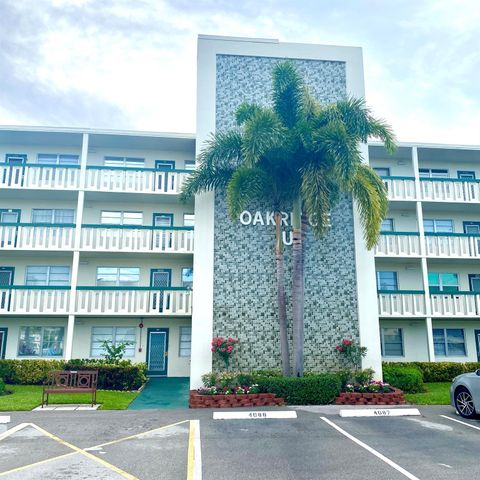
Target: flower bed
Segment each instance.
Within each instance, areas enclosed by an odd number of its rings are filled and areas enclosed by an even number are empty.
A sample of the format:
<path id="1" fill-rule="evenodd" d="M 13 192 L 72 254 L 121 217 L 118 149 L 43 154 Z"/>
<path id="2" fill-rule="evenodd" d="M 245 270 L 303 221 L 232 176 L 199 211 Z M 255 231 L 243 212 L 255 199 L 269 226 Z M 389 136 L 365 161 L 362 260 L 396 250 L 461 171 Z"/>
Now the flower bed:
<path id="1" fill-rule="evenodd" d="M 374 393 L 370 392 L 343 392 L 336 398 L 335 403 L 338 405 L 400 405 L 406 403 L 403 393 L 401 390 L 391 387 L 391 391 Z"/>
<path id="2" fill-rule="evenodd" d="M 189 404 L 190 408 L 223 408 L 246 407 L 276 406 L 285 404 L 284 399 L 280 398 L 277 398 L 275 394 L 267 393 L 254 393 L 250 394 L 246 393 L 214 394 L 202 394 L 197 390 L 191 390 Z"/>

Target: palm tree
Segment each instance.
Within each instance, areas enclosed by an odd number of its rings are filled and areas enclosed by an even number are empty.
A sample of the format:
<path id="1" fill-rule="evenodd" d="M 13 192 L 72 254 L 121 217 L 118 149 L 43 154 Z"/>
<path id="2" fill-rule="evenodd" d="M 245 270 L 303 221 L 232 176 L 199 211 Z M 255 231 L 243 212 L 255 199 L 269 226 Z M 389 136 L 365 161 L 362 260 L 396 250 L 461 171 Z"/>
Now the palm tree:
<path id="1" fill-rule="evenodd" d="M 387 123 L 374 117 L 361 99 L 349 98 L 323 107 L 312 97 L 291 61 L 276 64 L 273 70 L 273 106 L 265 107 L 254 104 L 241 104 L 236 113 L 237 129 L 213 134 L 200 155 L 200 166 L 188 179 L 182 191 L 182 198 L 186 199 L 196 193 L 221 187 L 226 188 L 229 213 L 234 218 L 252 201 L 265 200 L 274 208 L 276 224 L 277 293 L 283 369 L 286 374 L 289 361 L 284 282 L 284 264 L 281 237 L 280 205 L 291 205 L 293 246 L 292 251 L 292 284 L 294 363 L 294 375 L 303 376 L 304 310 L 304 271 L 303 264 L 305 232 L 308 224 L 318 239 L 328 231 L 330 212 L 344 195 L 352 195 L 356 202 L 367 247 L 372 249 L 378 238 L 381 221 L 386 215 L 388 204 L 384 184 L 375 172 L 362 162 L 359 145 L 372 137 L 382 140 L 388 152 L 395 150 L 394 137 Z"/>

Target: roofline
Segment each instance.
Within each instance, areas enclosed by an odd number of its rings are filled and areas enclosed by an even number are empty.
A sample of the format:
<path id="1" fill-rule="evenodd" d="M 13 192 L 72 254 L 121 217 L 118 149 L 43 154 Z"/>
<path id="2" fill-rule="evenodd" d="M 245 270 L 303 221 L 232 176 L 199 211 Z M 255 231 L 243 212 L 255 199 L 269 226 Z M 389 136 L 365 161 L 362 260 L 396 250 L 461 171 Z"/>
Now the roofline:
<path id="1" fill-rule="evenodd" d="M 5 125 L 0 125 L 0 131 L 14 131 L 29 132 L 52 133 L 76 133 L 81 134 L 86 133 L 90 134 L 107 135 L 132 136 L 157 137 L 174 139 L 195 140 L 197 136 L 193 133 L 160 132 L 148 131 L 126 130 L 104 129 L 88 128 L 66 127 L 29 126 Z"/>
<path id="2" fill-rule="evenodd" d="M 397 147 L 405 147 L 409 148 L 414 147 L 426 148 L 439 149 L 447 149 L 470 150 L 480 150 L 480 145 L 443 144 L 433 143 L 407 142 L 396 142 Z M 369 141 L 368 144 L 370 146 L 383 146 L 383 142 L 377 141 Z"/>

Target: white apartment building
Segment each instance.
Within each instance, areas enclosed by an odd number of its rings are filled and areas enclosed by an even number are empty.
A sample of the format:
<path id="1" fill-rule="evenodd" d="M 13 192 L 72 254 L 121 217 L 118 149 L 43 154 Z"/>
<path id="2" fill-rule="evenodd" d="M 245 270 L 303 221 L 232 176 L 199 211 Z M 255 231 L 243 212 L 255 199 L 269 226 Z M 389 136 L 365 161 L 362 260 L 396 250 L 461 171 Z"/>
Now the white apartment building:
<path id="1" fill-rule="evenodd" d="M 308 74 L 319 98 L 329 102 L 346 92 L 359 96 L 364 95 L 361 50 L 356 48 L 285 44 L 275 41 L 199 37 L 197 135 L 110 131 L 68 128 L 0 127 L 0 358 L 93 358 L 102 356 L 102 341 L 129 342 L 125 358 L 147 362 L 149 375 L 190 376 L 192 386 L 199 385 L 200 375 L 212 369 L 211 338 L 215 335 L 231 335 L 240 338 L 237 368 L 273 368 L 279 365 L 278 349 L 260 350 L 259 338 L 276 345 L 275 280 L 273 273 L 273 224 L 245 225 L 227 218 L 221 192 L 205 194 L 184 205 L 177 199 L 184 180 L 195 167 L 195 158 L 209 132 L 227 127 L 236 105 L 244 99 L 264 101 L 270 66 L 281 58 L 291 58 Z M 306 262 L 306 367 L 319 370 L 335 366 L 334 344 L 343 338 L 355 338 L 370 350 L 364 364 L 380 370 L 381 361 L 476 361 L 480 356 L 480 179 L 480 148 L 455 146 L 400 144 L 396 155 L 387 155 L 381 146 L 373 143 L 363 149 L 365 158 L 386 181 L 391 207 L 375 252 L 365 251 L 355 209 L 349 202 L 332 214 L 332 229 L 324 240 L 307 239 L 311 263 Z"/>

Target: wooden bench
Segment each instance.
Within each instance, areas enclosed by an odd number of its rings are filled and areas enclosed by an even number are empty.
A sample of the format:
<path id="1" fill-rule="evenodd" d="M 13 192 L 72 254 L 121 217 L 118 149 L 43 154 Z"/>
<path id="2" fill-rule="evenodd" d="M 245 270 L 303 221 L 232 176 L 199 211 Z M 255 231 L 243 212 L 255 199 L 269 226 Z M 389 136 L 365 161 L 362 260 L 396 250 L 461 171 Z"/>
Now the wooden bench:
<path id="1" fill-rule="evenodd" d="M 49 394 L 68 393 L 68 394 L 77 393 L 92 393 L 92 408 L 96 403 L 96 398 L 98 374 L 98 370 L 72 371 L 59 371 L 49 371 L 47 381 L 43 388 L 42 401 L 42 409 L 46 404 L 48 407 Z"/>

